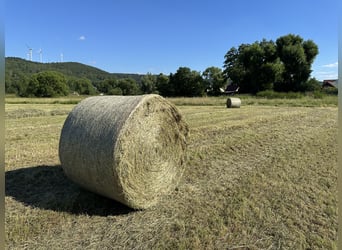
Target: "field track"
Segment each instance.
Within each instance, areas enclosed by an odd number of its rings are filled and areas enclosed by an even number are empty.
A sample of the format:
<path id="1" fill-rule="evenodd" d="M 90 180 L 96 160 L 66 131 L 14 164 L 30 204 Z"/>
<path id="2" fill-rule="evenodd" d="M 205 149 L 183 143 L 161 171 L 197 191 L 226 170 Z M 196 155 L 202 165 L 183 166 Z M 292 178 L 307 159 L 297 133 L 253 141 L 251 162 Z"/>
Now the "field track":
<path id="1" fill-rule="evenodd" d="M 308 249 L 336 249 L 337 219 L 337 107 L 305 107 L 243 106 L 239 109 L 228 109 L 223 106 L 178 106 L 190 126 L 190 135 L 188 145 L 187 169 L 177 189 L 162 199 L 157 207 L 144 211 L 133 211 L 118 203 L 80 189 L 66 178 L 61 169 L 58 157 L 58 144 L 60 132 L 66 116 L 75 104 L 6 104 L 6 164 L 5 168 L 6 188 L 6 244 L 8 249 Z"/>

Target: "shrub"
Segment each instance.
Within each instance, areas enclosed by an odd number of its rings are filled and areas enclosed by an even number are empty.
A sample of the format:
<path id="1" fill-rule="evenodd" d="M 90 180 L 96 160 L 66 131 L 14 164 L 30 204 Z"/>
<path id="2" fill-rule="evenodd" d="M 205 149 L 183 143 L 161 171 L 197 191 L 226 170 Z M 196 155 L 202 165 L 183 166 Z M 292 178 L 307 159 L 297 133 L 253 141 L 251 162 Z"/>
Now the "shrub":
<path id="1" fill-rule="evenodd" d="M 266 91 L 261 91 L 256 94 L 257 98 L 258 97 L 270 99 L 296 99 L 301 98 L 304 96 L 299 92 L 278 92 L 271 90 L 264 90 Z"/>
<path id="2" fill-rule="evenodd" d="M 123 93 L 121 89 L 122 88 L 117 87 L 112 89 L 111 88 L 108 92 L 108 95 L 122 95 Z"/>
<path id="3" fill-rule="evenodd" d="M 76 91 L 78 93 L 82 95 L 95 95 L 96 93 L 96 91 L 90 80 L 85 78 L 77 78 L 75 79 L 70 79 L 68 82 L 69 87 L 72 91 Z"/>
<path id="4" fill-rule="evenodd" d="M 25 92 L 21 95 L 24 96 L 47 97 L 52 97 L 65 96 L 69 94 L 69 89 L 64 75 L 58 72 L 50 71 L 45 71 L 34 74 L 30 79 L 28 85 Z"/>
<path id="5" fill-rule="evenodd" d="M 312 78 L 307 81 L 308 82 L 303 83 L 300 89 L 302 92 L 313 91 L 319 91 L 321 87 L 321 86 L 318 80 L 314 78 Z"/>
<path id="6" fill-rule="evenodd" d="M 322 92 L 328 95 L 338 95 L 338 88 L 328 87 L 327 88 L 323 88 Z"/>
<path id="7" fill-rule="evenodd" d="M 315 99 L 322 99 L 324 96 L 324 94 L 320 91 L 317 90 L 313 92 L 312 95 Z"/>

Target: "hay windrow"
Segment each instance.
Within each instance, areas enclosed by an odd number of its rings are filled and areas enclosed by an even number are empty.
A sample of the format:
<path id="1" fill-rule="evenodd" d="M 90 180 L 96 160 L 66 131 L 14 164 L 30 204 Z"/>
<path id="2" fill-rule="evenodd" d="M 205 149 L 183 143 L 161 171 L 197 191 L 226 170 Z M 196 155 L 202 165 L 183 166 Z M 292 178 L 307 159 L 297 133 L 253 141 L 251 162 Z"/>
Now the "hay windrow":
<path id="1" fill-rule="evenodd" d="M 60 140 L 59 154 L 63 169 L 69 178 L 83 187 L 89 190 L 116 200 L 133 208 L 147 208 L 156 204 L 161 196 L 171 191 L 177 184 L 184 171 L 184 161 L 186 145 L 186 138 L 188 134 L 188 127 L 176 107 L 157 95 L 147 95 L 143 96 L 119 96 L 91 97 L 84 100 L 74 108 L 67 118 L 63 127 Z"/>

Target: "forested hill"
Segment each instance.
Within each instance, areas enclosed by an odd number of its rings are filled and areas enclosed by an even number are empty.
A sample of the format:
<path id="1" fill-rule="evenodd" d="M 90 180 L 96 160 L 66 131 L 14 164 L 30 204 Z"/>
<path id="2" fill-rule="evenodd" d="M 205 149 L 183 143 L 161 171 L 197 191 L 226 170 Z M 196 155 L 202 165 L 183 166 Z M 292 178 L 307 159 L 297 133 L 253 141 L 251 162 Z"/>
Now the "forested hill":
<path id="1" fill-rule="evenodd" d="M 29 78 L 32 74 L 44 71 L 55 71 L 59 72 L 63 74 L 67 77 L 82 78 L 86 78 L 95 83 L 102 81 L 105 79 L 116 77 L 117 79 L 122 78 L 132 78 L 138 82 L 140 82 L 142 75 L 137 74 L 115 73 L 110 73 L 91 66 L 75 62 L 51 63 L 44 63 L 34 62 L 14 57 L 6 57 L 5 62 L 6 82 L 11 82 L 16 78 L 25 76 Z"/>

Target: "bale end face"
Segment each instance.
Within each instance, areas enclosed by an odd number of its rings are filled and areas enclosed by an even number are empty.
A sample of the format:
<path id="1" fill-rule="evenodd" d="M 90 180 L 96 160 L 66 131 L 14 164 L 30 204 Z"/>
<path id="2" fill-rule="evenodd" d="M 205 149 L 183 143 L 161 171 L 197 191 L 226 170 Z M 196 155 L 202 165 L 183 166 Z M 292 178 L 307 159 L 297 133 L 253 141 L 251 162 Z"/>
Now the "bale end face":
<path id="1" fill-rule="evenodd" d="M 226 104 L 228 109 L 229 108 L 240 108 L 241 104 L 241 100 L 239 98 L 235 98 L 232 97 L 228 98 Z"/>
<path id="2" fill-rule="evenodd" d="M 156 204 L 160 197 L 168 193 L 176 187 L 184 171 L 185 163 L 186 140 L 188 133 L 188 126 L 185 122 L 175 106 L 167 102 L 162 98 L 158 96 L 148 96 L 139 105 L 127 120 L 117 143 L 117 149 L 114 154 L 115 156 L 118 174 L 122 188 L 124 192 L 126 203 L 133 207 L 145 208 Z"/>

